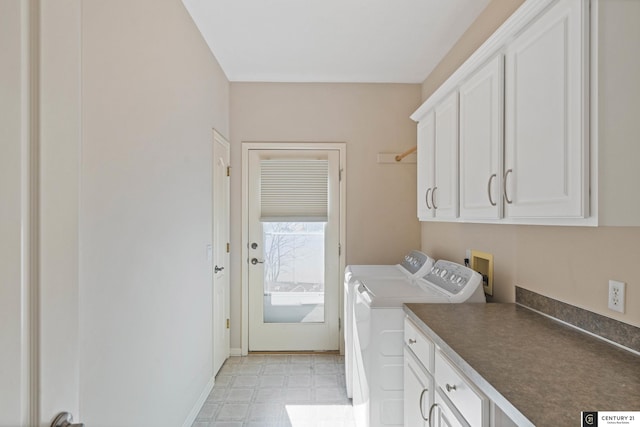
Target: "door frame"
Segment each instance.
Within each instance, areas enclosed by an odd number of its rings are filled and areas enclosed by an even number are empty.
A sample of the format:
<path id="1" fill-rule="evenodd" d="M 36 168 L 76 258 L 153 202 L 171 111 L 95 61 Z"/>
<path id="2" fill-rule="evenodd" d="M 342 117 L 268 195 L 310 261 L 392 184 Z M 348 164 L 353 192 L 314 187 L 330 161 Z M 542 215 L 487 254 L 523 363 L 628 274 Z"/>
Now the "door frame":
<path id="1" fill-rule="evenodd" d="M 213 312 L 212 319 L 212 356 L 213 362 L 215 362 L 216 352 L 216 346 L 220 344 L 216 339 L 216 327 L 221 326 L 216 324 L 216 317 L 215 288 L 217 278 L 214 269 L 216 262 L 216 245 L 217 239 L 215 227 L 216 216 L 219 212 L 215 199 L 216 183 L 217 176 L 216 169 L 220 167 L 217 163 L 216 152 L 216 147 L 218 144 L 224 147 L 227 166 L 225 187 L 227 188 L 226 201 L 226 238 L 227 242 L 226 259 L 226 264 L 222 267 L 226 268 L 225 300 L 223 303 L 225 308 L 225 319 L 226 325 L 224 328 L 225 332 L 222 337 L 224 346 L 225 360 L 230 356 L 230 331 L 229 327 L 230 315 L 230 295 L 231 291 L 230 268 L 230 235 L 231 231 L 230 218 L 230 196 L 231 192 L 229 172 L 230 164 L 230 143 L 222 134 L 213 128 L 212 153 L 212 254 L 210 267 L 211 271 L 212 307 Z M 214 377 L 218 372 L 219 367 L 214 364 Z"/>
<path id="2" fill-rule="evenodd" d="M 339 154 L 340 169 L 339 190 L 340 194 L 339 225 L 339 271 L 345 270 L 346 239 L 346 143 L 342 142 L 242 142 L 242 182 L 241 205 L 241 303 L 241 354 L 246 357 L 249 347 L 249 301 L 248 260 L 249 256 L 248 247 L 248 230 L 249 222 L 248 217 L 249 195 L 249 150 L 338 150 Z M 343 322 L 341 315 L 343 308 L 343 293 L 340 288 L 341 281 L 338 285 L 339 349 L 342 355 L 344 351 Z"/>

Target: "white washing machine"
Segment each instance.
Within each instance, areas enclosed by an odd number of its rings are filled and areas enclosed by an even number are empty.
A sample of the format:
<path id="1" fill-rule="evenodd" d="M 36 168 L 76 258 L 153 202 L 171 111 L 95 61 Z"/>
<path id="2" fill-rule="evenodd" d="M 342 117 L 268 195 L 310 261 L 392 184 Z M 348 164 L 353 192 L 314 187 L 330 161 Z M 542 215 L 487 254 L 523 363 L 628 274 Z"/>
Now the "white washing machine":
<path id="1" fill-rule="evenodd" d="M 364 279 L 356 281 L 353 321 L 354 358 L 353 373 L 353 404 L 356 427 L 403 426 L 403 326 L 404 312 L 402 307 L 403 303 L 461 303 L 465 302 L 484 303 L 485 299 L 481 275 L 463 265 L 441 260 L 436 262 L 429 273 L 419 280 L 413 281 L 394 279 Z"/>
<path id="2" fill-rule="evenodd" d="M 374 278 L 379 279 L 388 279 L 417 280 L 429 272 L 433 266 L 434 260 L 425 254 L 416 250 L 414 250 L 407 254 L 400 264 L 392 265 L 353 265 L 347 266 L 345 270 L 344 289 L 344 303 L 345 371 L 346 387 L 348 397 L 352 398 L 353 382 L 352 384 L 353 372 L 353 321 L 354 287 L 357 281 Z"/>

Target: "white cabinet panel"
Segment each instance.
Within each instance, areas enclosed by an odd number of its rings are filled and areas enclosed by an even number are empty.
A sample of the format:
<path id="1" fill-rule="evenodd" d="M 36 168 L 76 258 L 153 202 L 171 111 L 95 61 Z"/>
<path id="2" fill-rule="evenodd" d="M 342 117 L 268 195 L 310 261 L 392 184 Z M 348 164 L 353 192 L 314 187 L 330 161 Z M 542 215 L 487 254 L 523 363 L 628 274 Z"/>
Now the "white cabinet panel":
<path id="1" fill-rule="evenodd" d="M 469 78 L 460 88 L 460 218 L 465 219 L 499 219 L 502 215 L 503 139 L 504 72 L 503 55 L 498 55 Z"/>
<path id="2" fill-rule="evenodd" d="M 409 349 L 405 348 L 405 354 L 404 358 L 405 362 L 404 369 L 404 427 L 425 427 L 429 424 L 425 419 L 433 402 L 433 378 L 425 371 L 423 366 L 415 358 Z"/>
<path id="3" fill-rule="evenodd" d="M 474 426 L 484 426 L 488 425 L 488 399 L 469 382 L 463 374 L 459 373 L 457 369 L 444 357 L 440 351 L 436 351 L 435 356 L 435 375 L 436 385 L 443 395 L 447 397 L 462 415 L 467 422 Z"/>
<path id="4" fill-rule="evenodd" d="M 443 219 L 453 219 L 458 217 L 458 125 L 458 95 L 457 90 L 435 108 L 435 185 L 432 190 L 433 194 L 432 198 L 435 212 L 435 217 Z"/>
<path id="5" fill-rule="evenodd" d="M 588 141 L 585 129 L 586 67 L 584 63 L 586 55 L 583 33 L 585 27 L 581 1 L 561 0 L 517 37 L 507 48 L 506 57 L 505 152 L 506 216 L 513 218 L 581 218 L 588 214 L 587 206 L 588 196 Z"/>
<path id="6" fill-rule="evenodd" d="M 433 155 L 435 147 L 435 116 L 433 112 L 419 121 L 417 128 L 418 149 L 417 156 L 417 181 L 418 218 L 423 221 L 434 217 L 434 210 L 432 204 L 432 192 L 434 185 L 434 157 Z"/>
<path id="7" fill-rule="evenodd" d="M 441 220 L 447 220 L 456 219 L 458 215 L 458 94 L 456 90 L 440 103 L 431 111 L 418 121 L 418 216 L 420 220 L 429 220 L 435 218 Z"/>
<path id="8" fill-rule="evenodd" d="M 438 391 L 435 397 L 435 405 L 430 415 L 433 417 L 432 424 L 433 427 L 469 427 L 469 424 L 457 413 L 453 406 L 442 397 Z"/>

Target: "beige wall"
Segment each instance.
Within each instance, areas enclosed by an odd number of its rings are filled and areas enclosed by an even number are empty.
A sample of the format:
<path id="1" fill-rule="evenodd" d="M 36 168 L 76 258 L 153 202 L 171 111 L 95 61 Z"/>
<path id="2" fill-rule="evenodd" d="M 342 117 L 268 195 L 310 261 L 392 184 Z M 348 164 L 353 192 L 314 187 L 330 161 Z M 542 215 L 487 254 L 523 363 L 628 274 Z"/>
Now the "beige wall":
<path id="1" fill-rule="evenodd" d="M 212 379 L 212 316 L 211 267 L 206 248 L 212 238 L 212 127 L 229 136 L 229 83 L 180 0 L 91 1 L 82 3 L 82 144 L 80 192 L 80 361 L 81 421 L 90 426 L 181 426 Z"/>
<path id="2" fill-rule="evenodd" d="M 449 52 L 427 77 L 422 86 L 422 99 L 425 100 L 479 47 L 525 0 L 492 0 L 484 10 L 462 36 Z"/>
<path id="3" fill-rule="evenodd" d="M 345 170 L 347 181 L 347 213 L 346 260 L 348 264 L 376 263 L 380 264 L 395 263 L 404 253 L 420 245 L 420 227 L 416 217 L 416 164 L 377 164 L 378 152 L 401 152 L 416 144 L 416 126 L 408 117 L 420 103 L 420 85 L 365 84 L 319 84 L 231 83 L 232 205 L 232 247 L 239 248 L 242 243 L 240 235 L 241 145 L 243 141 L 272 141 L 347 142 L 347 164 Z M 232 252 L 232 323 L 231 348 L 240 348 L 240 265 L 239 251 Z"/>
<path id="4" fill-rule="evenodd" d="M 596 228 L 493 225 L 441 223 L 422 223 L 422 249 L 436 258 L 448 258 L 461 262 L 467 249 L 477 249 L 494 254 L 495 282 L 494 286 L 495 300 L 505 302 L 515 301 L 515 284 L 561 301 L 640 327 L 640 283 L 637 278 L 637 263 L 640 256 L 640 227 L 600 227 Z M 427 98 L 515 9 L 523 1 L 517 0 L 494 0 L 423 84 L 423 99 Z M 627 282 L 625 314 L 616 313 L 607 308 L 608 279 Z M 603 130 L 601 125 L 600 144 L 612 142 L 610 138 L 622 139 L 637 138 L 637 134 L 615 135 Z M 606 171 L 600 169 L 600 175 L 606 175 Z M 613 24 L 610 31 L 615 31 Z M 600 97 L 607 95 L 601 92 Z"/>

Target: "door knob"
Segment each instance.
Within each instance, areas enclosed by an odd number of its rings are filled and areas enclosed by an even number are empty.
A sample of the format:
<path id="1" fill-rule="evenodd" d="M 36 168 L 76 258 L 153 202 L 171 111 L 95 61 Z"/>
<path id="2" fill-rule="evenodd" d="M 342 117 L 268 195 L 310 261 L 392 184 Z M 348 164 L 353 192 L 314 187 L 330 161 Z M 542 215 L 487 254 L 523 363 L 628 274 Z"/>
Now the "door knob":
<path id="1" fill-rule="evenodd" d="M 252 243 L 251 244 L 251 248 L 253 249 L 257 249 L 258 245 L 258 244 L 254 242 Z"/>
<path id="2" fill-rule="evenodd" d="M 255 265 L 259 263 L 264 263 L 264 261 L 260 261 L 256 258 L 252 258 L 250 262 L 251 262 L 251 264 Z"/>
<path id="3" fill-rule="evenodd" d="M 51 424 L 51 427 L 84 427 L 84 423 L 73 423 L 73 418 L 71 414 L 67 412 L 63 412 L 58 414 Z"/>
<path id="4" fill-rule="evenodd" d="M 225 267 L 218 267 L 217 264 L 214 268 L 214 273 L 217 273 L 225 269 L 223 268 Z"/>

